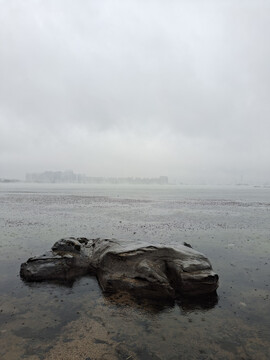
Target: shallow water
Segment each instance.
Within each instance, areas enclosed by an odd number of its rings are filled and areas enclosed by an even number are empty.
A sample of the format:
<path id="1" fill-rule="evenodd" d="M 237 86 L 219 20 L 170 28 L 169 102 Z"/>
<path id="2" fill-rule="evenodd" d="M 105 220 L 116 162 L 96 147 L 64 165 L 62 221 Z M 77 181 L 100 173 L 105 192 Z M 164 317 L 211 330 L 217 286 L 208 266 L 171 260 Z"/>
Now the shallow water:
<path id="1" fill-rule="evenodd" d="M 269 286 L 270 244 L 270 189 L 246 187 L 196 187 L 172 186 L 150 187 L 30 184 L 0 184 L 0 358 L 4 360 L 16 359 L 73 359 L 110 360 L 119 359 L 156 360 L 253 359 L 268 360 L 270 356 L 270 315 Z M 135 301 L 125 294 L 106 297 L 102 294 L 95 278 L 85 277 L 68 286 L 50 283 L 24 283 L 18 275 L 21 262 L 33 255 L 40 254 L 50 248 L 55 241 L 65 236 L 106 237 L 117 237 L 137 240 L 142 239 L 167 244 L 188 242 L 197 250 L 206 254 L 211 261 L 214 269 L 220 276 L 220 284 L 216 297 L 208 298 L 204 303 L 182 300 L 173 304 L 158 304 Z"/>

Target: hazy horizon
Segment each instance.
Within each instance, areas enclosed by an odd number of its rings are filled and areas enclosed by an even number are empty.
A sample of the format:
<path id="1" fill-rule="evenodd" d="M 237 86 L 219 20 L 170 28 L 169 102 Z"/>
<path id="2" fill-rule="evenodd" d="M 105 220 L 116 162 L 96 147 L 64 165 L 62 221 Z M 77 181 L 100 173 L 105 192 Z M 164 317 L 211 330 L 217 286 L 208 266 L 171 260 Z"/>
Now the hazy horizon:
<path id="1" fill-rule="evenodd" d="M 17 178 L 23 180 L 26 173 L 71 169 L 76 173 L 83 173 L 89 176 L 118 177 L 157 177 L 164 175 L 185 183 L 239 183 L 262 184 L 270 182 L 270 143 L 268 138 L 270 131 L 270 41 L 270 2 L 265 0 L 191 1 L 166 2 L 162 1 L 83 1 L 59 0 L 37 1 L 1 0 L 0 18 L 0 178 Z"/>
<path id="2" fill-rule="evenodd" d="M 36 172 L 26 173 L 24 177 L 20 178 L 10 178 L 0 177 L 0 183 L 5 181 L 10 182 L 18 182 L 47 184 L 51 183 L 52 184 L 91 184 L 114 184 L 118 185 L 125 184 L 133 185 L 138 184 L 149 185 L 149 186 L 158 184 L 158 182 L 144 182 L 144 180 L 158 180 L 162 178 L 167 178 L 168 183 L 164 184 L 160 182 L 159 184 L 163 186 L 167 184 L 168 185 L 192 185 L 199 186 L 203 185 L 210 186 L 233 186 L 237 185 L 252 186 L 263 186 L 270 187 L 270 181 L 260 182 L 253 181 L 247 182 L 243 176 L 238 179 L 226 182 L 213 181 L 207 182 L 205 180 L 199 181 L 198 180 L 192 181 L 185 181 L 180 177 L 168 177 L 165 173 L 157 176 L 138 176 L 134 175 L 128 176 L 101 176 L 93 174 L 75 173 L 70 169 L 61 170 L 57 170 L 47 170 L 40 172 Z M 75 176 L 84 177 L 86 179 L 76 179 L 71 181 L 65 180 L 48 181 L 44 180 L 30 179 L 31 176 L 38 176 L 43 175 L 47 173 L 60 173 L 64 174 L 67 172 L 72 172 Z M 138 180 L 138 182 L 126 182 L 123 180 Z M 96 182 L 92 179 L 101 180 Z M 115 182 L 115 180 L 119 180 L 119 182 Z M 139 182 L 140 179 L 143 182 Z"/>

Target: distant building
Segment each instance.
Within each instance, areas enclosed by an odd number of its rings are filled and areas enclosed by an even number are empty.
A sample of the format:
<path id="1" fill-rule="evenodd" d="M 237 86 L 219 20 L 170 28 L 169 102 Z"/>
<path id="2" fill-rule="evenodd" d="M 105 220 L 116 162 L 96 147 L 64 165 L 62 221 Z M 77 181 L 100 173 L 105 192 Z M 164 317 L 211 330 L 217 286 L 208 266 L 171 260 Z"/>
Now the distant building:
<path id="1" fill-rule="evenodd" d="M 159 184 L 164 185 L 168 184 L 168 176 L 161 176 L 157 178 L 121 177 L 90 177 L 83 174 L 76 174 L 71 170 L 66 171 L 46 171 L 42 173 L 30 173 L 26 174 L 26 182 L 47 183 L 79 183 L 102 184 Z"/>
<path id="2" fill-rule="evenodd" d="M 79 174 L 75 174 L 72 170 L 68 170 L 66 171 L 46 171 L 42 173 L 32 173 L 26 174 L 26 181 L 28 182 L 49 183 L 80 183 L 85 182 L 86 176 L 84 175 Z"/>
<path id="3" fill-rule="evenodd" d="M 0 178 L 0 183 L 7 183 L 20 182 L 21 180 L 16 179 L 12 179 Z"/>
<path id="4" fill-rule="evenodd" d="M 100 184 L 152 184 L 168 184 L 168 177 L 166 176 L 161 176 L 158 178 L 154 178 L 124 177 L 86 177 L 87 183 Z"/>

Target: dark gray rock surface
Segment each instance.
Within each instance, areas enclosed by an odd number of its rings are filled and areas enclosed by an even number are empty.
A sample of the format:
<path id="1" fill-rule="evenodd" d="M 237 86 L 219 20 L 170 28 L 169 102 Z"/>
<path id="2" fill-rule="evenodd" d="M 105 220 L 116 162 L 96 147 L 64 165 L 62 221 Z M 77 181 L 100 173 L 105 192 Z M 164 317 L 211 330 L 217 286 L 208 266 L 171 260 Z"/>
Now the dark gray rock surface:
<path id="1" fill-rule="evenodd" d="M 95 274 L 103 291 L 109 293 L 120 291 L 127 291 L 134 295 L 143 298 L 175 298 L 180 295 L 196 296 L 214 292 L 218 286 L 218 275 L 213 272 L 210 262 L 204 255 L 185 245 L 180 245 L 172 247 L 167 247 L 163 245 L 152 245 L 148 243 L 123 241 L 110 239 L 64 238 L 54 244 L 51 251 L 41 256 L 33 257 L 21 265 L 20 276 L 27 281 L 62 280 L 73 280 L 77 277 L 87 274 Z"/>

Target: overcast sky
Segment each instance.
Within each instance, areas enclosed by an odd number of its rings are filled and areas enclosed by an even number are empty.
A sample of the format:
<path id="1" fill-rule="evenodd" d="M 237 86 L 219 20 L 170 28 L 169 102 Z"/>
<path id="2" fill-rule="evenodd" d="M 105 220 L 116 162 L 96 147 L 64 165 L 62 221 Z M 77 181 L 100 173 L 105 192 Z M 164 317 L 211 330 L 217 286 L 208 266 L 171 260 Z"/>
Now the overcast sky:
<path id="1" fill-rule="evenodd" d="M 14 177 L 24 179 L 26 172 L 73 169 L 77 173 L 85 173 L 90 176 L 132 176 L 151 177 L 166 175 L 184 182 L 201 183 L 270 182 L 270 1 L 252 0 L 188 0 L 184 1 L 144 0 L 0 0 L 0 178 Z"/>

